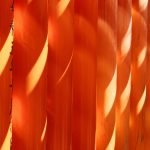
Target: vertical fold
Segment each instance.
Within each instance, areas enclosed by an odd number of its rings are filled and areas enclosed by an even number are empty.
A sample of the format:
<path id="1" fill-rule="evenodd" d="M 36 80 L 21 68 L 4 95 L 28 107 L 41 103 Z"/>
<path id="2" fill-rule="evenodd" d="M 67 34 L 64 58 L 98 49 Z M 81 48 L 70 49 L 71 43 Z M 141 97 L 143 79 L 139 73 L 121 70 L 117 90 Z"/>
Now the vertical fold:
<path id="1" fill-rule="evenodd" d="M 46 138 L 45 134 L 46 122 L 46 114 L 47 82 L 47 76 L 46 65 L 48 52 L 47 31 L 47 0 L 30 0 L 32 1 L 22 0 L 23 1 L 16 0 L 14 6 L 14 39 L 13 60 L 14 64 L 13 77 L 13 85 L 14 83 L 13 92 L 12 117 L 12 149 L 17 150 L 31 150 L 36 149 L 40 150 L 46 149 Z"/>
<path id="2" fill-rule="evenodd" d="M 10 149 L 11 139 L 11 129 L 10 131 L 11 125 L 11 107 L 12 93 L 12 89 L 11 66 L 12 57 L 10 53 L 11 53 L 12 49 L 13 36 L 12 32 L 12 28 L 13 12 L 11 8 L 14 6 L 12 6 L 13 1 L 12 0 L 8 1 L 0 1 L 0 149 Z"/>
<path id="3" fill-rule="evenodd" d="M 132 0 L 132 33 L 131 54 L 132 59 L 131 64 L 131 89 L 130 110 L 130 138 L 129 136 L 130 144 L 130 149 L 145 149 L 145 143 L 144 145 L 145 137 L 144 132 L 145 128 L 144 121 L 144 117 L 146 98 L 146 86 L 147 66 L 147 16 L 148 0 Z"/>
<path id="4" fill-rule="evenodd" d="M 129 125 L 130 107 L 130 103 L 131 83 L 131 44 L 132 30 L 132 26 L 131 7 L 131 0 L 118 0 L 118 7 L 117 34 L 117 86 L 116 105 L 116 144 L 115 149 L 118 150 L 122 149 L 122 147 L 125 149 L 129 149 Z"/>
<path id="5" fill-rule="evenodd" d="M 49 0 L 48 3 L 48 46 L 49 50 L 48 59 L 48 92 L 47 115 L 48 122 L 47 135 L 47 145 L 46 150 L 67 150 L 71 149 L 71 125 L 72 103 L 72 61 L 74 49 L 74 29 L 73 25 L 74 13 L 74 5 L 73 0 Z"/>
<path id="6" fill-rule="evenodd" d="M 96 61 L 97 27 L 97 0 L 76 0 L 74 1 L 75 5 L 75 17 L 74 22 L 75 34 L 75 38 L 73 62 L 73 105 L 72 128 L 72 150 L 90 150 L 95 149 L 95 133 L 96 119 L 95 115 L 96 111 Z"/>
<path id="7" fill-rule="evenodd" d="M 145 111 L 145 115 L 144 120 L 145 118 L 144 122 L 145 130 L 144 135 L 145 133 L 145 148 L 146 150 L 149 149 L 150 141 L 150 1 L 148 1 L 148 12 L 147 27 L 147 44 L 148 48 L 147 55 L 147 76 L 146 74 L 147 80 L 146 84 L 147 90 L 146 98 Z"/>
<path id="8" fill-rule="evenodd" d="M 97 103 L 96 126 L 96 149 L 98 150 L 102 150 L 106 149 L 108 150 L 115 149 L 115 138 L 116 134 L 115 115 L 115 102 L 117 86 L 117 66 L 116 61 L 117 39 L 117 0 L 99 0 L 98 3 L 98 38 L 97 59 L 97 70 L 96 79 L 97 77 L 96 84 L 96 99 Z"/>

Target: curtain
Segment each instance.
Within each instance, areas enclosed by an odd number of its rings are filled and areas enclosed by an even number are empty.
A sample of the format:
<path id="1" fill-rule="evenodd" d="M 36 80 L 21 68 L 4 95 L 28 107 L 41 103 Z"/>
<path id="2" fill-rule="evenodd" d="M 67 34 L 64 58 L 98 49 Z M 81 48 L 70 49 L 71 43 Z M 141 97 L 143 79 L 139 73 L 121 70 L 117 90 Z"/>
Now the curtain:
<path id="1" fill-rule="evenodd" d="M 3 150 L 100 150 L 149 150 L 150 142 L 150 0 L 4 0 L 0 0 L 0 149 Z"/>

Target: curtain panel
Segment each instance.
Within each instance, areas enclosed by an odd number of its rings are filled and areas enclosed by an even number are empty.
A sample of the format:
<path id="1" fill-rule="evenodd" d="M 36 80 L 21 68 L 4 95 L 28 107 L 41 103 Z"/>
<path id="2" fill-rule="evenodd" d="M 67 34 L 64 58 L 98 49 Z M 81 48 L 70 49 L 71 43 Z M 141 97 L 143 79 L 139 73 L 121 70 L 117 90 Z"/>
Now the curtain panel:
<path id="1" fill-rule="evenodd" d="M 149 150 L 150 144 L 150 0 L 0 0 L 0 149 L 3 150 L 103 150 Z"/>

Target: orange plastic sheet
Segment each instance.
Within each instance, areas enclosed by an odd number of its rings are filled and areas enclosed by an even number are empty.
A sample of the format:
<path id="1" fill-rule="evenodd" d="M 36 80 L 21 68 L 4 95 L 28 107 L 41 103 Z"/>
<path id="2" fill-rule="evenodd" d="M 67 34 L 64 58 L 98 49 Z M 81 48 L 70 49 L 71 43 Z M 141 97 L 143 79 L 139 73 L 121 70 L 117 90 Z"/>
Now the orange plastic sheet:
<path id="1" fill-rule="evenodd" d="M 129 137 L 130 143 L 130 149 L 145 149 L 144 138 L 145 137 L 144 132 L 144 114 L 145 110 L 146 94 L 146 88 L 147 60 L 147 12 L 148 2 L 143 3 L 142 1 L 134 0 L 132 2 L 132 32 L 131 53 L 131 58 L 132 56 L 131 65 L 131 89 L 130 110 L 130 123 L 129 121 L 130 129 L 130 139 Z"/>
<path id="2" fill-rule="evenodd" d="M 48 49 L 47 32 L 48 28 L 47 24 L 47 0 L 35 0 L 29 1 L 25 0 L 19 1 L 21 0 L 16 0 L 14 7 L 14 38 L 13 61 L 13 92 L 12 127 L 13 125 L 12 132 L 12 150 L 24 150 L 45 149 L 46 145 L 46 140 L 45 127 L 47 122 L 46 113 L 47 84 L 47 80 L 46 65 L 48 54 Z"/>
<path id="3" fill-rule="evenodd" d="M 75 39 L 74 47 L 73 66 L 73 102 L 72 129 L 72 149 L 75 150 L 84 150 L 82 149 L 90 150 L 95 148 L 95 130 L 96 122 L 95 124 L 96 115 L 95 117 L 96 111 L 96 100 L 95 102 L 96 96 L 96 49 L 97 39 L 96 41 L 97 33 L 97 1 L 89 0 L 76 0 L 74 1 L 75 5 L 75 12 L 74 25 L 75 31 L 74 29 Z"/>
<path id="4" fill-rule="evenodd" d="M 149 150 L 150 144 L 150 0 L 14 0 L 0 0 L 0 150 L 101 150 Z"/>
<path id="5" fill-rule="evenodd" d="M 106 150 L 114 149 L 115 147 L 115 136 L 116 132 L 115 115 L 115 99 L 116 95 L 117 79 L 117 75 L 116 54 L 117 47 L 116 43 L 117 31 L 116 25 L 117 15 L 117 0 L 109 0 L 107 1 L 103 0 L 99 0 L 98 7 L 98 34 L 97 41 L 98 39 L 97 58 L 97 73 L 96 75 L 97 79 L 96 86 L 96 98 L 97 102 L 96 119 L 96 149 L 99 150 L 108 149 Z M 102 69 L 105 68 L 107 69 Z"/>
<path id="6" fill-rule="evenodd" d="M 73 20 L 74 16 L 73 9 L 73 0 L 49 0 L 48 3 L 48 46 L 49 50 L 48 59 L 48 100 L 47 111 L 48 109 L 47 118 L 48 122 L 47 131 L 47 150 L 69 150 L 71 145 L 71 125 L 72 103 L 72 63 L 74 48 L 74 35 Z"/>
<path id="7" fill-rule="evenodd" d="M 150 114 L 150 13 L 149 8 L 150 10 L 150 3 L 148 6 L 148 18 L 147 22 L 148 20 L 147 25 L 148 33 L 147 37 L 148 35 L 147 45 L 148 43 L 147 47 L 148 45 L 147 57 L 148 61 L 147 59 L 147 82 L 146 81 L 147 89 L 146 100 L 145 105 L 144 120 L 144 137 L 145 137 L 144 141 L 145 149 L 149 149 L 150 141 L 150 116 L 149 118 Z"/>
<path id="8" fill-rule="evenodd" d="M 7 1 L 3 1 L 1 0 L 0 3 L 0 149 L 9 149 L 11 141 L 11 130 L 10 132 L 11 124 L 11 111 L 12 91 L 12 81 L 11 74 L 12 70 L 11 65 L 12 57 L 11 55 L 13 38 L 13 34 L 11 26 L 12 26 L 12 22 L 13 14 L 11 9 L 10 9 L 12 6 L 12 0 Z"/>
<path id="9" fill-rule="evenodd" d="M 118 150 L 122 149 L 123 146 L 125 149 L 129 149 L 129 124 L 130 104 L 131 84 L 131 46 L 132 28 L 131 5 L 131 0 L 118 0 L 118 5 L 117 32 L 117 65 L 118 69 L 117 72 L 117 86 L 116 105 L 116 140 L 115 149 Z"/>

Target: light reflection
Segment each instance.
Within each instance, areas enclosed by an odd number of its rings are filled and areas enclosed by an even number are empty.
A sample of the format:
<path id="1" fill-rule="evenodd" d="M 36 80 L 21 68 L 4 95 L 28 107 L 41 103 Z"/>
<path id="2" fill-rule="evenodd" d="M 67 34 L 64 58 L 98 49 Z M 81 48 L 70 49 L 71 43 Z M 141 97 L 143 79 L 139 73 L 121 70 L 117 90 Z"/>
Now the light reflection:
<path id="1" fill-rule="evenodd" d="M 137 105 L 136 110 L 137 115 L 141 112 L 145 103 L 146 97 L 146 86 L 141 97 Z"/>
<path id="2" fill-rule="evenodd" d="M 100 18 L 98 18 L 98 30 L 99 28 L 101 33 L 101 31 L 105 32 L 102 34 L 106 34 L 104 35 L 108 37 L 107 38 L 110 43 L 113 50 L 117 49 L 116 48 L 115 45 L 116 43 L 114 34 L 112 29 L 109 24 Z"/>
<path id="3" fill-rule="evenodd" d="M 47 61 L 48 51 L 48 38 L 47 38 L 43 49 L 39 57 L 36 62 L 27 76 L 26 81 L 26 90 L 28 96 L 32 91 L 33 91 L 37 84 L 43 72 Z"/>
<path id="4" fill-rule="evenodd" d="M 61 76 L 57 82 L 56 85 L 57 86 L 61 81 L 67 72 L 67 71 L 69 68 L 71 64 L 73 56 L 73 51 L 72 54 L 68 63 L 66 67 L 66 68 Z"/>
<path id="5" fill-rule="evenodd" d="M 133 118 L 131 114 L 129 117 L 129 128 L 131 129 L 133 126 Z"/>
<path id="6" fill-rule="evenodd" d="M 12 30 L 10 30 L 9 34 L 5 43 L 3 47 L 0 52 L 0 76 L 2 74 L 6 66 L 9 59 L 10 54 L 11 50 L 12 42 L 13 41 Z"/>
<path id="7" fill-rule="evenodd" d="M 132 23 L 132 19 L 131 17 L 130 21 L 127 31 L 124 36 L 121 42 L 121 54 L 123 57 L 127 57 L 126 56 L 128 53 L 130 49 L 131 45 L 131 35 Z"/>
<path id="8" fill-rule="evenodd" d="M 13 100 L 14 102 L 12 108 L 13 106 L 12 117 L 13 115 L 12 120 L 13 124 L 15 132 L 16 132 L 20 134 L 22 134 L 18 132 L 20 131 L 20 130 L 23 125 L 24 121 L 23 114 L 23 107 L 21 102 L 19 98 L 15 96 L 13 96 Z"/>
<path id="9" fill-rule="evenodd" d="M 48 22 L 48 44 L 51 45 L 51 43 L 54 43 L 54 38 L 55 34 L 54 36 L 54 30 L 55 30 L 52 23 L 51 19 L 49 19 Z M 52 48 L 51 50 L 53 50 Z"/>
<path id="10" fill-rule="evenodd" d="M 116 126 L 115 124 L 114 129 L 112 135 L 112 136 L 109 143 L 106 148 L 106 150 L 114 150 L 115 149 L 115 145 L 116 135 Z"/>
<path id="11" fill-rule="evenodd" d="M 116 86 L 117 72 L 117 68 L 116 68 L 112 79 L 108 86 L 107 87 L 105 91 L 105 95 L 104 100 L 105 98 L 104 103 L 104 116 L 107 117 L 107 116 L 111 110 L 115 101 L 116 93 Z"/>
<path id="12" fill-rule="evenodd" d="M 59 18 L 62 14 L 63 14 L 70 2 L 70 0 L 60 0 L 57 5 L 57 14 Z"/>
<path id="13" fill-rule="evenodd" d="M 121 110 L 120 108 L 121 112 L 122 113 L 123 113 L 125 109 L 126 108 L 129 101 L 130 94 L 131 90 L 131 73 L 130 73 L 128 81 L 126 86 L 120 97 L 120 106 Z"/>
<path id="14" fill-rule="evenodd" d="M 23 39 L 24 31 L 24 20 L 25 16 L 23 12 L 20 7 L 15 6 L 14 17 L 14 22 L 18 22 L 17 21 L 20 23 L 16 23 L 15 26 L 15 32 L 18 32 L 20 36 L 19 38 L 21 38 L 19 40 Z M 19 36 L 15 36 L 16 40 L 18 37 Z"/>
<path id="15" fill-rule="evenodd" d="M 146 9 L 148 6 L 148 0 L 139 0 L 139 7 L 141 11 L 147 10 Z"/>
<path id="16" fill-rule="evenodd" d="M 32 1 L 33 0 L 28 0 L 27 2 L 28 6 Z"/>
<path id="17" fill-rule="evenodd" d="M 9 150 L 10 148 L 10 143 L 11 145 L 10 141 L 12 136 L 11 127 L 12 129 L 11 123 L 10 123 L 6 136 L 4 141 L 1 147 L 0 148 L 2 150 Z"/>
<path id="18" fill-rule="evenodd" d="M 147 46 L 145 46 L 140 52 L 139 56 L 138 54 L 138 60 L 137 62 L 138 64 L 137 63 L 138 67 L 142 67 L 141 66 L 143 63 L 146 57 L 147 53 Z"/>
<path id="19" fill-rule="evenodd" d="M 41 137 L 41 142 L 43 142 L 46 134 L 47 124 L 47 116 L 45 122 L 45 123 Z"/>

